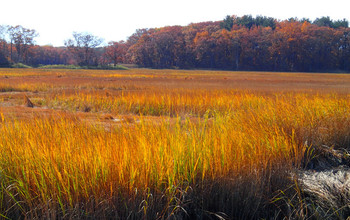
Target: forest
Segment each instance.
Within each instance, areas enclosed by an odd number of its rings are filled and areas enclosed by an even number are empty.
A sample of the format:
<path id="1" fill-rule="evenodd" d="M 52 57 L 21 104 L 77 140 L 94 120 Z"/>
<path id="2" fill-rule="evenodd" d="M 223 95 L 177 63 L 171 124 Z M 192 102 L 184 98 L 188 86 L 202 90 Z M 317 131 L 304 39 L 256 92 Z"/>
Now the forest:
<path id="1" fill-rule="evenodd" d="M 241 17 L 235 16 L 228 16 L 220 21 L 212 21 L 197 23 L 192 23 L 186 26 L 170 26 L 158 28 L 138 29 L 125 41 L 113 41 L 103 45 L 103 39 L 88 33 L 82 33 L 74 32 L 71 39 L 65 40 L 63 47 L 41 46 L 35 44 L 35 39 L 38 35 L 37 31 L 20 26 L 0 26 L 0 67 L 8 67 L 16 63 L 21 63 L 34 67 L 45 65 L 76 65 L 89 67 L 98 66 L 109 66 L 126 63 L 131 64 L 136 64 L 141 67 L 161 69 L 166 68 L 239 70 L 276 71 L 331 72 L 350 72 L 350 28 L 347 20 L 333 20 L 329 17 L 322 17 L 314 20 L 293 18 L 281 21 L 271 17 L 246 15 Z"/>

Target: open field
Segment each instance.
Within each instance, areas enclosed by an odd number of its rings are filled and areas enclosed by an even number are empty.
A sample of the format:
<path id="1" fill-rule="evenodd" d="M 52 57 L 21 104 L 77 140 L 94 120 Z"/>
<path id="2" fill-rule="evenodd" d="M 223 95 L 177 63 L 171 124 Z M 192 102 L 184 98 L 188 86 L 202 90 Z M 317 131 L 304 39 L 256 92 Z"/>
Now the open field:
<path id="1" fill-rule="evenodd" d="M 0 69 L 0 216 L 6 218 L 71 218 L 77 219 L 97 218 L 142 219 L 212 219 L 307 218 L 345 218 L 350 212 L 348 175 L 340 185 L 343 193 L 319 190 L 312 182 L 313 175 L 321 170 L 348 169 L 350 142 L 350 74 L 285 73 L 133 69 L 125 71 L 19 69 Z M 29 99 L 35 106 L 30 107 Z"/>

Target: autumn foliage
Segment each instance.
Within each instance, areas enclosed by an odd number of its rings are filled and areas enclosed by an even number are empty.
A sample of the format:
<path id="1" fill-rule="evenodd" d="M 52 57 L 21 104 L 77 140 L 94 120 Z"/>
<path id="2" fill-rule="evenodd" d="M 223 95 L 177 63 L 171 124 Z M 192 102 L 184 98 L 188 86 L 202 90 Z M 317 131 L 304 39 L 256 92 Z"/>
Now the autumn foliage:
<path id="1" fill-rule="evenodd" d="M 350 46 L 349 35 L 350 29 L 346 20 L 333 21 L 328 17 L 317 18 L 313 23 L 307 19 L 299 20 L 295 18 L 283 21 L 261 16 L 254 18 L 250 16 L 227 16 L 223 21 L 195 23 L 184 26 L 170 26 L 159 28 L 139 29 L 125 41 L 112 41 L 103 47 L 90 41 L 84 42 L 76 42 L 65 47 L 35 46 L 32 40 L 27 42 L 1 39 L 0 50 L 0 62 L 2 66 L 14 62 L 23 62 L 28 65 L 37 66 L 41 64 L 70 64 L 104 66 L 111 64 L 116 65 L 122 63 L 133 63 L 142 67 L 157 68 L 199 68 L 239 70 L 278 71 L 302 71 L 307 72 L 324 71 L 350 71 Z M 90 34 L 73 32 L 73 36 L 78 35 L 83 39 L 100 39 Z M 24 29 L 29 31 L 13 35 L 17 37 L 34 30 Z"/>
<path id="2" fill-rule="evenodd" d="M 334 28 L 294 20 L 275 22 L 273 26 L 254 25 L 249 24 L 245 25 L 233 24 L 230 30 L 220 27 L 220 22 L 211 22 L 195 24 L 191 24 L 185 27 L 166 27 L 158 29 L 151 29 L 144 33 L 137 43 L 131 46 L 129 50 L 133 62 L 145 67 L 160 68 L 205 68 L 239 70 L 261 70 L 284 71 L 309 71 L 350 70 L 349 28 L 344 27 Z"/>

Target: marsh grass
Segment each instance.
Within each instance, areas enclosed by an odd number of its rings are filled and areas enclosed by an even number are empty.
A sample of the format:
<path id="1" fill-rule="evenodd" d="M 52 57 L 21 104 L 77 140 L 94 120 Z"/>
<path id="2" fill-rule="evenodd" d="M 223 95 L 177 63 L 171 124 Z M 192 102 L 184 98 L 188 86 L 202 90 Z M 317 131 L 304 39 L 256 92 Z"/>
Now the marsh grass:
<path id="1" fill-rule="evenodd" d="M 76 93 L 71 95 L 59 94 L 46 100 L 47 104 L 60 106 L 66 109 L 89 105 L 93 111 L 120 113 L 125 112 L 137 113 L 139 124 L 132 120 L 127 120 L 109 130 L 101 125 L 84 122 L 70 112 L 48 117 L 39 115 L 32 120 L 8 118 L 1 113 L 0 134 L 0 167 L 1 191 L 0 214 L 12 218 L 86 218 L 97 217 L 130 219 L 183 218 L 265 218 L 294 216 L 305 217 L 304 211 L 288 211 L 288 204 L 301 206 L 302 196 L 295 197 L 297 190 L 287 190 L 296 183 L 291 178 L 291 173 L 305 165 L 305 159 L 311 147 L 327 145 L 339 148 L 349 144 L 350 104 L 348 97 L 339 95 L 275 94 L 267 96 L 246 92 L 228 91 L 207 92 L 198 90 L 181 91 L 175 90 L 157 94 L 121 93 L 107 96 L 101 93 Z M 143 115 L 175 116 L 175 124 L 161 118 L 157 123 L 143 119 Z M 279 192 L 284 192 L 283 199 L 276 199 Z"/>
<path id="2" fill-rule="evenodd" d="M 7 92 L 45 92 L 53 89 L 54 87 L 54 86 L 43 83 L 32 84 L 22 83 L 14 85 L 4 84 L 6 83 L 0 83 L 0 93 Z"/>
<path id="3" fill-rule="evenodd" d="M 344 199 L 338 204 L 337 198 L 345 198 L 346 190 L 337 197 L 338 190 L 315 192 L 315 186 L 329 187 L 328 182 L 305 185 L 313 180 L 314 176 L 309 176 L 302 181 L 298 178 L 300 169 L 328 163 L 330 152 L 337 152 L 334 158 L 346 158 L 350 143 L 350 98 L 347 87 L 349 80 L 348 75 L 206 71 L 153 70 L 141 69 L 118 71 L 97 70 L 1 69 L 0 76 L 3 80 L 0 87 L 0 218 L 23 219 L 57 218 L 68 219 L 114 218 L 119 219 L 245 219 L 346 218 L 348 201 Z M 25 92 L 36 107 L 32 109 L 23 107 L 23 96 Z M 324 199 L 324 195 L 332 195 L 330 200 Z"/>

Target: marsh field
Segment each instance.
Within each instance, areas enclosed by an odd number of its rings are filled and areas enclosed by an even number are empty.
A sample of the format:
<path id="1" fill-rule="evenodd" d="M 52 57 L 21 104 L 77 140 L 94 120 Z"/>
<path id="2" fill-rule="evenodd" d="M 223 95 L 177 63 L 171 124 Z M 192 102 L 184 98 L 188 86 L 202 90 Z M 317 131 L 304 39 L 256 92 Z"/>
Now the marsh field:
<path id="1" fill-rule="evenodd" d="M 245 72 L 190 70 L 153 70 L 149 69 L 105 70 L 4 69 L 0 69 L 0 217 L 4 219 L 281 219 L 345 219 L 350 213 L 350 188 L 348 174 L 350 139 L 350 74 Z"/>

